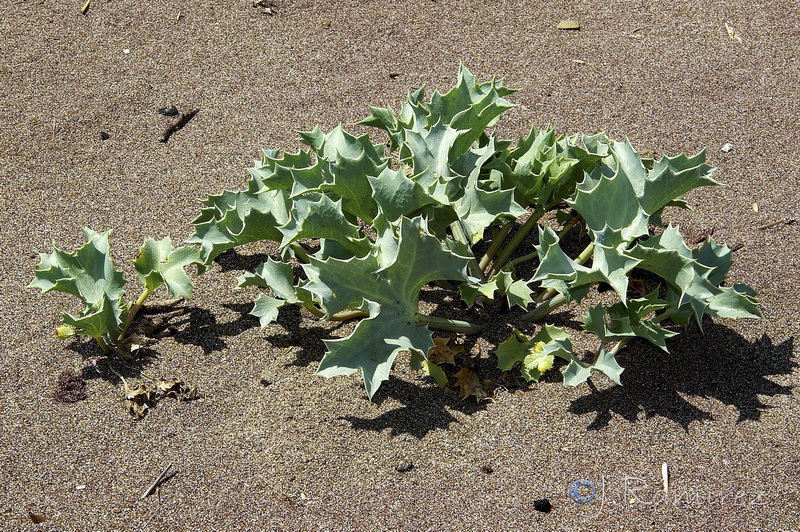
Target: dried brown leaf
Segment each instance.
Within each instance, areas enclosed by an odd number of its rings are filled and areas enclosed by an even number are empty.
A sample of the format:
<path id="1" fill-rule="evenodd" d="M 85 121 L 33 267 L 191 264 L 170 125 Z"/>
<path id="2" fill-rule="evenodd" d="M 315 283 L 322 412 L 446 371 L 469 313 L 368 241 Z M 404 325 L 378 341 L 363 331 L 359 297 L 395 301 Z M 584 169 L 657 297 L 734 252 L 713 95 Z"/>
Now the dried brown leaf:
<path id="1" fill-rule="evenodd" d="M 645 296 L 647 293 L 647 291 L 643 280 L 639 279 L 630 279 L 629 287 L 640 296 Z"/>
<path id="2" fill-rule="evenodd" d="M 451 336 L 446 338 L 438 337 L 433 339 L 435 345 L 428 350 L 428 360 L 433 363 L 438 364 L 445 363 L 455 365 L 455 357 L 462 353 L 464 349 L 464 346 L 459 344 L 449 345 L 448 344 L 455 336 Z"/>
<path id="3" fill-rule="evenodd" d="M 483 388 L 476 372 L 470 368 L 463 368 L 456 373 L 456 384 L 460 389 L 460 395 L 464 398 L 471 396 L 475 396 L 479 400 L 486 398 L 487 395 Z"/>
<path id="4" fill-rule="evenodd" d="M 179 400 L 187 401 L 195 399 L 199 396 L 196 387 L 190 387 L 180 380 L 175 378 L 162 379 L 157 380 L 156 387 L 161 394 L 161 398 L 170 396 Z"/>
<path id="5" fill-rule="evenodd" d="M 149 409 L 151 404 L 155 402 L 156 398 L 156 391 L 152 388 L 145 386 L 140 383 L 131 386 L 126 382 L 124 382 L 124 392 L 131 415 L 137 419 L 142 419 Z"/>

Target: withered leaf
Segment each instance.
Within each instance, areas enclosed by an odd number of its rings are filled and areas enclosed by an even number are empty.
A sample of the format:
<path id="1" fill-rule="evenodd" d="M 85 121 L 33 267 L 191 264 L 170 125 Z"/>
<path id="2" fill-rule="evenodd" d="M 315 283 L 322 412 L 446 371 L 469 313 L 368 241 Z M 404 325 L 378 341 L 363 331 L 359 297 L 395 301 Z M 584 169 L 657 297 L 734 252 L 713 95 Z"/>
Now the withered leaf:
<path id="1" fill-rule="evenodd" d="M 725 23 L 725 28 L 729 37 L 730 40 L 734 40 L 741 44 L 743 41 L 742 39 L 736 30 L 732 26 L 727 23 Z"/>
<path id="2" fill-rule="evenodd" d="M 131 386 L 126 382 L 124 384 L 124 392 L 131 415 L 137 419 L 142 419 L 150 407 L 150 404 L 154 403 L 156 399 L 156 391 L 139 383 Z"/>
<path id="3" fill-rule="evenodd" d="M 462 398 L 466 398 L 470 396 L 475 396 L 479 401 L 487 397 L 487 395 L 482 386 L 477 374 L 473 369 L 464 367 L 456 373 L 456 384 L 460 389 L 460 394 Z"/>
<path id="4" fill-rule="evenodd" d="M 459 344 L 449 345 L 448 344 L 455 336 L 451 336 L 446 338 L 438 337 L 433 339 L 435 345 L 428 350 L 428 360 L 436 364 L 440 364 L 445 363 L 455 365 L 454 357 L 462 353 L 464 349 L 464 346 Z"/>
<path id="5" fill-rule="evenodd" d="M 638 296 L 646 296 L 647 292 L 643 279 L 630 279 L 629 284 L 630 289 L 638 294 Z"/>
<path id="6" fill-rule="evenodd" d="M 33 523 L 35 524 L 39 524 L 45 521 L 46 519 L 44 515 L 40 514 L 36 514 L 30 511 L 28 511 L 28 516 Z"/>
<path id="7" fill-rule="evenodd" d="M 190 387 L 180 380 L 175 378 L 170 378 L 164 379 L 162 378 L 157 381 L 156 386 L 162 397 L 172 396 L 176 399 L 186 401 L 192 400 L 198 398 L 198 392 L 196 387 Z"/>

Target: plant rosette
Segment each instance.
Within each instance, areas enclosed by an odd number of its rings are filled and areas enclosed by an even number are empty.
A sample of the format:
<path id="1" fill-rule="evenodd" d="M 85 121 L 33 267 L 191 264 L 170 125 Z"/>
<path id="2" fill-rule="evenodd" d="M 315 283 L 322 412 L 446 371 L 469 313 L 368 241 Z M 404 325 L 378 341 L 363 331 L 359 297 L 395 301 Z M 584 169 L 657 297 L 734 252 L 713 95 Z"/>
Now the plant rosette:
<path id="1" fill-rule="evenodd" d="M 592 287 L 604 282 L 620 299 L 614 305 L 593 307 L 583 319 L 583 329 L 599 338 L 594 360 L 584 363 L 574 354 L 568 332 L 545 323 L 531 339 L 517 331 L 497 347 L 498 366 L 505 371 L 519 365 L 523 378 L 534 381 L 551 368 L 556 357 L 567 361 L 563 383 L 577 386 L 597 370 L 619 383 L 622 370 L 614 357 L 634 337 L 644 338 L 667 350 L 666 341 L 677 333 L 669 323 L 687 327 L 692 317 L 700 326 L 704 317 L 755 318 L 760 316 L 754 291 L 744 285 L 724 286 L 732 262 L 731 249 L 710 239 L 697 249 L 688 248 L 677 227 L 661 223 L 661 214 L 666 207 L 688 208 L 684 195 L 698 187 L 718 185 L 703 154 L 643 159 L 627 140 L 615 141 L 602 134 L 561 136 L 549 128 L 532 130 L 515 141 L 497 138 L 495 127 L 503 113 L 514 106 L 505 99 L 514 92 L 497 80 L 481 83 L 462 65 L 455 87 L 445 93 L 436 91 L 426 101 L 424 88 L 409 93 L 399 109 L 371 107 L 371 115 L 358 124 L 378 129 L 387 141 L 352 135 L 339 126 L 327 133 L 317 128 L 299 135 L 308 148 L 291 154 L 266 149 L 251 169 L 246 188 L 208 197 L 193 224 L 194 232 L 186 246 L 173 250 L 170 241 L 147 241 L 136 264 L 147 295 L 164 283 L 175 297 L 188 297 L 192 288 L 183 268 L 194 263 L 202 274 L 221 253 L 246 243 L 271 241 L 277 251 L 265 262 L 239 278 L 238 288 L 259 287 L 252 312 L 264 328 L 278 319 L 281 308 L 294 304 L 325 320 L 361 319 L 347 337 L 325 341 L 326 350 L 317 373 L 329 377 L 360 372 L 370 399 L 388 377 L 399 353 L 410 352 L 412 366 L 429 374 L 442 387 L 449 381 L 431 354 L 437 347 L 431 328 L 478 335 L 480 328 L 468 322 L 426 315 L 419 311 L 420 292 L 430 283 L 457 290 L 466 307 L 502 300 L 526 313 L 524 320 L 542 321 L 557 307 L 584 299 Z M 108 260 L 107 234 L 85 231 L 90 243 L 71 255 L 58 250 L 43 256 L 31 287 L 73 293 L 86 304 L 79 316 L 64 314 L 64 322 L 76 333 L 92 336 L 101 345 L 121 339 L 141 302 L 126 303 L 121 300 L 124 281 Z M 560 244 L 575 225 L 585 230 L 591 242 L 579 255 L 570 258 Z M 645 296 L 629 298 L 633 277 L 642 271 L 661 281 Z M 535 270 L 531 277 L 521 276 L 519 265 L 530 261 Z M 522 254 L 519 246 L 533 239 L 536 252 Z"/>

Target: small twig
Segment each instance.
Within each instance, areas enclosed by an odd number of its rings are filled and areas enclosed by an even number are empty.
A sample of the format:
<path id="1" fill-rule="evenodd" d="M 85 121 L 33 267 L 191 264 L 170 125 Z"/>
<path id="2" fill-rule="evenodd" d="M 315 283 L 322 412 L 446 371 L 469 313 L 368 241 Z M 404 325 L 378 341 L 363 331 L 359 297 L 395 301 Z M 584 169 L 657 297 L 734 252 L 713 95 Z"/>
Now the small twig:
<path id="1" fill-rule="evenodd" d="M 796 219 L 781 219 L 776 221 L 766 224 L 757 227 L 757 230 L 764 230 L 780 225 L 790 225 L 795 223 Z"/>
<path id="2" fill-rule="evenodd" d="M 165 143 L 169 140 L 172 134 L 178 130 L 183 128 L 199 111 L 199 109 L 195 108 L 186 113 L 179 113 L 172 122 L 165 130 L 159 142 Z"/>
<path id="3" fill-rule="evenodd" d="M 82 14 L 86 14 L 90 6 L 91 2 L 91 0 L 86 0 L 86 1 L 82 8 L 81 7 L 81 12 Z"/>
<path id="4" fill-rule="evenodd" d="M 139 499 L 142 500 L 151 495 L 154 490 L 163 482 L 170 471 L 173 467 L 173 464 L 169 464 L 160 474 L 155 480 L 147 489 Z"/>

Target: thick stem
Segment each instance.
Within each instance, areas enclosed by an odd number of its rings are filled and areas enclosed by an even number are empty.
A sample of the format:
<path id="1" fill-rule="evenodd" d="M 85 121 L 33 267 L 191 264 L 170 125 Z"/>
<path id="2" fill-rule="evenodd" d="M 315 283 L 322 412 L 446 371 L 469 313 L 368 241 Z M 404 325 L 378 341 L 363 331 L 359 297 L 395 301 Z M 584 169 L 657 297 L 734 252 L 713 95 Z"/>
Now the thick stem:
<path id="1" fill-rule="evenodd" d="M 618 341 L 616 345 L 612 349 L 609 354 L 616 356 L 622 349 L 625 345 L 631 341 L 634 337 L 627 337 Z"/>
<path id="2" fill-rule="evenodd" d="M 346 321 L 352 319 L 363 317 L 369 317 L 369 315 L 366 311 L 354 310 L 352 311 L 343 311 L 335 314 L 330 317 L 328 321 Z"/>
<path id="3" fill-rule="evenodd" d="M 327 321 L 345 321 L 356 318 L 370 316 L 367 312 L 359 310 L 353 310 L 349 311 L 343 311 L 335 314 L 329 317 Z M 324 318 L 325 312 L 309 303 L 303 305 L 310 313 L 319 318 Z"/>
<path id="4" fill-rule="evenodd" d="M 538 252 L 535 251 L 531 253 L 518 258 L 511 261 L 508 263 L 512 266 L 516 266 L 516 265 L 526 261 L 534 259 L 538 257 Z"/>
<path id="5" fill-rule="evenodd" d="M 102 335 L 95 338 L 95 339 L 97 343 L 100 347 L 104 353 L 109 354 L 110 352 L 110 347 L 109 349 L 107 342 L 103 339 Z"/>
<path id="6" fill-rule="evenodd" d="M 671 309 L 663 312 L 653 317 L 653 323 L 657 323 L 671 317 Z"/>
<path id="7" fill-rule="evenodd" d="M 558 235 L 559 241 L 580 221 L 581 217 L 579 216 L 575 216 L 567 222 Z M 510 265 L 515 266 L 521 263 L 538 257 L 538 252 L 535 251 L 531 253 L 518 258 L 513 260 L 509 262 Z"/>
<path id="8" fill-rule="evenodd" d="M 420 324 L 430 326 L 434 328 L 472 335 L 480 334 L 482 330 L 480 326 L 465 321 L 448 319 L 439 317 L 429 316 L 421 313 L 417 313 L 417 320 Z"/>
<path id="9" fill-rule="evenodd" d="M 508 245 L 500 252 L 499 256 L 494 262 L 487 276 L 490 278 L 499 272 L 508 261 L 510 257 L 516 249 L 523 241 L 529 233 L 537 224 L 543 213 L 538 209 L 533 213 L 512 238 Z"/>
<path id="10" fill-rule="evenodd" d="M 146 299 L 152 292 L 147 288 L 146 288 L 129 311 L 123 326 L 122 330 L 117 339 L 119 341 L 126 339 L 127 332 L 133 320 L 142 307 Z"/>
<path id="11" fill-rule="evenodd" d="M 296 256 L 297 256 L 305 262 L 310 264 L 311 260 L 310 257 L 305 249 L 298 243 L 294 242 L 288 246 L 294 251 Z"/>
<path id="12" fill-rule="evenodd" d="M 555 295 L 549 299 L 541 303 L 533 310 L 522 316 L 522 320 L 538 322 L 542 320 L 554 310 L 559 307 L 564 305 L 566 302 L 565 296 L 554 291 Z"/>
<path id="13" fill-rule="evenodd" d="M 479 268 L 485 272 L 487 267 L 496 254 L 505 239 L 513 226 L 514 221 L 508 221 L 502 228 L 493 240 L 493 241 L 486 253 L 481 259 L 479 263 Z"/>
<path id="14" fill-rule="evenodd" d="M 459 242 L 465 245 L 469 246 L 469 241 L 460 221 L 457 220 L 450 225 L 454 238 Z M 480 279 L 482 283 L 485 280 L 484 273 L 479 267 L 476 260 L 473 256 L 468 263 L 468 267 L 472 275 Z"/>

